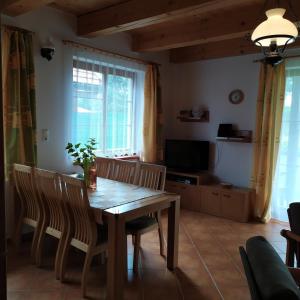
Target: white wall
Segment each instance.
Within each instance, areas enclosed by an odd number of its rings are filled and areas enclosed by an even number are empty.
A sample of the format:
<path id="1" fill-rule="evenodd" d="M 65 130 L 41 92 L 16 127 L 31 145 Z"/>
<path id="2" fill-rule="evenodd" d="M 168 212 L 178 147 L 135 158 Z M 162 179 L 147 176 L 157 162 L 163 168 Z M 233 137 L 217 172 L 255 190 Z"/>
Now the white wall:
<path id="1" fill-rule="evenodd" d="M 258 88 L 259 68 L 259 64 L 253 62 L 257 55 L 248 55 L 250 56 L 235 57 L 177 65 L 172 65 L 172 89 L 170 96 L 168 123 L 166 134 L 167 138 L 195 139 L 208 140 L 212 143 L 211 156 L 211 168 L 218 177 L 223 181 L 227 181 L 240 186 L 248 186 L 251 174 L 252 160 L 252 144 L 234 143 L 222 143 L 218 142 L 218 152 L 216 148 L 216 159 L 214 161 L 214 150 L 216 143 L 217 130 L 220 123 L 232 123 L 236 125 L 242 130 L 255 130 L 256 101 Z M 195 106 L 203 106 L 209 109 L 210 115 L 210 119 L 209 123 L 188 123 L 180 122 L 176 117 L 181 109 L 190 109 Z M 228 94 L 235 89 L 241 89 L 245 95 L 244 101 L 238 105 L 231 104 L 228 100 Z M 219 151 L 219 161 L 217 158 Z"/>
<path id="2" fill-rule="evenodd" d="M 161 71 L 162 83 L 166 88 L 163 89 L 163 98 L 168 98 L 168 91 L 166 82 L 169 78 L 168 73 L 168 58 L 167 53 L 142 55 L 130 51 L 131 40 L 129 34 L 120 34 L 90 39 L 76 37 L 76 19 L 73 15 L 65 13 L 55 9 L 45 7 L 30 13 L 14 18 L 3 16 L 3 23 L 24 28 L 35 32 L 35 52 L 37 111 L 38 149 L 38 166 L 63 172 L 72 170 L 70 158 L 69 160 L 64 149 L 67 142 L 68 125 L 65 119 L 66 114 L 64 104 L 64 70 L 63 47 L 62 40 L 65 39 L 75 41 L 118 53 L 140 58 L 156 61 L 162 64 Z M 56 48 L 55 58 L 49 62 L 40 56 L 40 46 L 50 37 L 52 38 Z M 41 129 L 49 129 L 50 137 L 48 142 L 41 141 Z"/>

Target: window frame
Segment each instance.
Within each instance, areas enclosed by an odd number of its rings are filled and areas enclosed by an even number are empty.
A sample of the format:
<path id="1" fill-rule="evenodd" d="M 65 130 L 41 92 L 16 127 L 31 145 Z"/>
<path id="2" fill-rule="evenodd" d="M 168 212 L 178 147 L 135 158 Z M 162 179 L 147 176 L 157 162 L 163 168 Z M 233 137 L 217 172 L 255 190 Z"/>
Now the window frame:
<path id="1" fill-rule="evenodd" d="M 113 67 L 105 63 L 101 64 L 101 62 L 96 60 L 91 60 L 92 62 L 87 61 L 86 59 L 82 60 L 77 56 L 73 56 L 72 61 L 72 73 L 74 78 L 74 69 L 99 73 L 103 75 L 103 135 L 96 137 L 96 140 L 101 141 L 102 147 L 96 150 L 96 155 L 114 156 L 131 155 L 136 154 L 137 150 L 137 123 L 137 103 L 135 95 L 138 77 L 138 72 L 134 70 L 125 68 L 124 69 L 120 66 L 113 65 Z M 130 126 L 130 139 L 129 144 L 127 143 L 128 147 L 119 150 L 115 149 L 108 150 L 106 146 L 107 146 L 107 104 L 108 102 L 107 95 L 108 75 L 118 76 L 131 79 L 131 109 L 130 114 L 131 122 L 126 126 Z M 74 113 L 78 113 L 77 111 L 78 105 L 76 105 Z M 72 78 L 73 90 L 74 88 L 74 79 Z M 74 102 L 74 92 L 72 95 Z M 75 132 L 74 139 L 75 139 L 76 134 Z"/>

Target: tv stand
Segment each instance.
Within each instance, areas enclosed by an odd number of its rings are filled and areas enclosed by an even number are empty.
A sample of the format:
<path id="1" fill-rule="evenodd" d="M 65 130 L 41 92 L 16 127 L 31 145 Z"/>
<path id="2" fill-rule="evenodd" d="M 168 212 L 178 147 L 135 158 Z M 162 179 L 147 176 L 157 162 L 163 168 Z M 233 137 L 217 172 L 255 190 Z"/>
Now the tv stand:
<path id="1" fill-rule="evenodd" d="M 167 169 L 166 176 L 166 191 L 171 192 L 177 193 L 177 194 L 181 195 L 181 207 L 187 209 L 201 211 L 200 192 L 200 188 L 199 190 L 200 185 L 210 184 L 213 183 L 213 176 L 208 173 L 185 173 L 171 170 Z"/>
<path id="2" fill-rule="evenodd" d="M 177 171 L 167 170 L 166 177 L 167 180 L 181 183 L 189 185 L 196 185 L 210 183 L 211 181 L 211 175 L 207 173 L 189 173 L 181 172 Z"/>
<path id="3" fill-rule="evenodd" d="M 175 193 L 181 195 L 181 208 L 200 212 L 226 218 L 241 222 L 247 222 L 250 214 L 250 203 L 255 200 L 254 197 L 254 191 L 250 189 L 233 187 L 229 189 L 224 188 L 217 184 L 215 178 L 208 173 L 185 173 L 167 170 L 166 179 L 166 191 Z"/>

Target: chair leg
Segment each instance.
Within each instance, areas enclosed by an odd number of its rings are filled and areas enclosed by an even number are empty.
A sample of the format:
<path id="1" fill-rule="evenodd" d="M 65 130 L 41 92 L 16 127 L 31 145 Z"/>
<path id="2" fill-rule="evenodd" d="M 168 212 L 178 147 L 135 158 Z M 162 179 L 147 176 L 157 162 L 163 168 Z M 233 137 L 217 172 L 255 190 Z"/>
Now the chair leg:
<path id="1" fill-rule="evenodd" d="M 37 261 L 36 260 L 36 254 L 38 241 L 40 234 L 42 226 L 42 223 L 38 221 L 37 224 L 36 229 L 35 227 L 34 233 L 31 249 L 31 257 L 33 262 Z"/>
<path id="2" fill-rule="evenodd" d="M 161 219 L 161 212 L 159 212 L 161 211 L 157 212 L 156 217 L 158 224 L 159 244 L 160 242 L 160 255 L 163 256 L 164 256 L 164 244 L 163 229 Z"/>
<path id="3" fill-rule="evenodd" d="M 127 240 L 127 234 L 126 236 L 124 246 L 124 256 L 125 254 L 124 263 L 124 269 L 125 269 L 124 271 L 126 281 L 128 277 L 128 255 Z"/>
<path id="4" fill-rule="evenodd" d="M 136 234 L 135 237 L 134 251 L 133 266 L 133 271 L 136 275 L 138 272 L 138 266 L 139 252 L 140 248 L 141 236 L 140 234 Z"/>
<path id="5" fill-rule="evenodd" d="M 64 247 L 65 247 L 66 239 L 65 234 L 62 233 L 60 237 L 56 253 L 55 262 L 55 276 L 58 281 L 60 278 L 60 266 L 63 253 Z"/>
<path id="6" fill-rule="evenodd" d="M 19 249 L 21 240 L 21 233 L 23 222 L 23 215 L 22 215 L 18 218 L 17 219 L 17 223 L 15 228 L 14 237 L 14 244 L 16 249 Z"/>
<path id="7" fill-rule="evenodd" d="M 286 265 L 290 267 L 294 267 L 294 260 L 295 246 L 294 242 L 288 239 L 285 241 L 287 241 L 286 254 Z"/>
<path id="8" fill-rule="evenodd" d="M 90 247 L 89 247 L 88 251 L 87 251 L 84 265 L 82 277 L 81 283 L 82 291 L 82 295 L 85 299 L 86 295 L 86 285 L 88 276 L 88 272 L 89 272 L 93 256 L 93 254 Z"/>
<path id="9" fill-rule="evenodd" d="M 46 233 L 46 229 L 47 227 L 45 223 L 43 223 L 40 231 L 39 236 L 37 240 L 36 250 L 35 259 L 37 266 L 40 267 L 41 265 L 42 260 L 43 246 Z"/>
<path id="10" fill-rule="evenodd" d="M 66 267 L 68 258 L 69 250 L 70 246 L 71 238 L 68 236 L 65 241 L 65 243 L 64 243 L 61 257 L 59 265 L 59 277 L 62 283 L 63 281 L 64 283 L 65 277 Z"/>
<path id="11" fill-rule="evenodd" d="M 296 262 L 297 268 L 300 268 L 300 245 L 297 241 L 296 243 Z"/>

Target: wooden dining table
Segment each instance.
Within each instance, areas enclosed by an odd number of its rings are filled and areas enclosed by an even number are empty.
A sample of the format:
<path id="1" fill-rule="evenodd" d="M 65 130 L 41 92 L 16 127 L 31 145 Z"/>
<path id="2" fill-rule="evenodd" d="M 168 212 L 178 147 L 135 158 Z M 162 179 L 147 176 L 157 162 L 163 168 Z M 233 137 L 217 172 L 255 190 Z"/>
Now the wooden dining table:
<path id="1" fill-rule="evenodd" d="M 159 210 L 168 209 L 168 215 L 167 255 L 167 268 L 172 271 L 177 267 L 178 259 L 178 240 L 179 226 L 180 204 L 180 195 L 150 189 L 143 187 L 111 180 L 98 177 L 96 190 L 89 190 L 89 197 L 90 205 L 94 212 L 96 223 L 108 223 L 108 258 L 107 281 L 107 299 L 112 300 L 116 300 L 123 299 L 123 293 L 127 267 L 127 240 L 125 228 L 126 222 Z"/>

